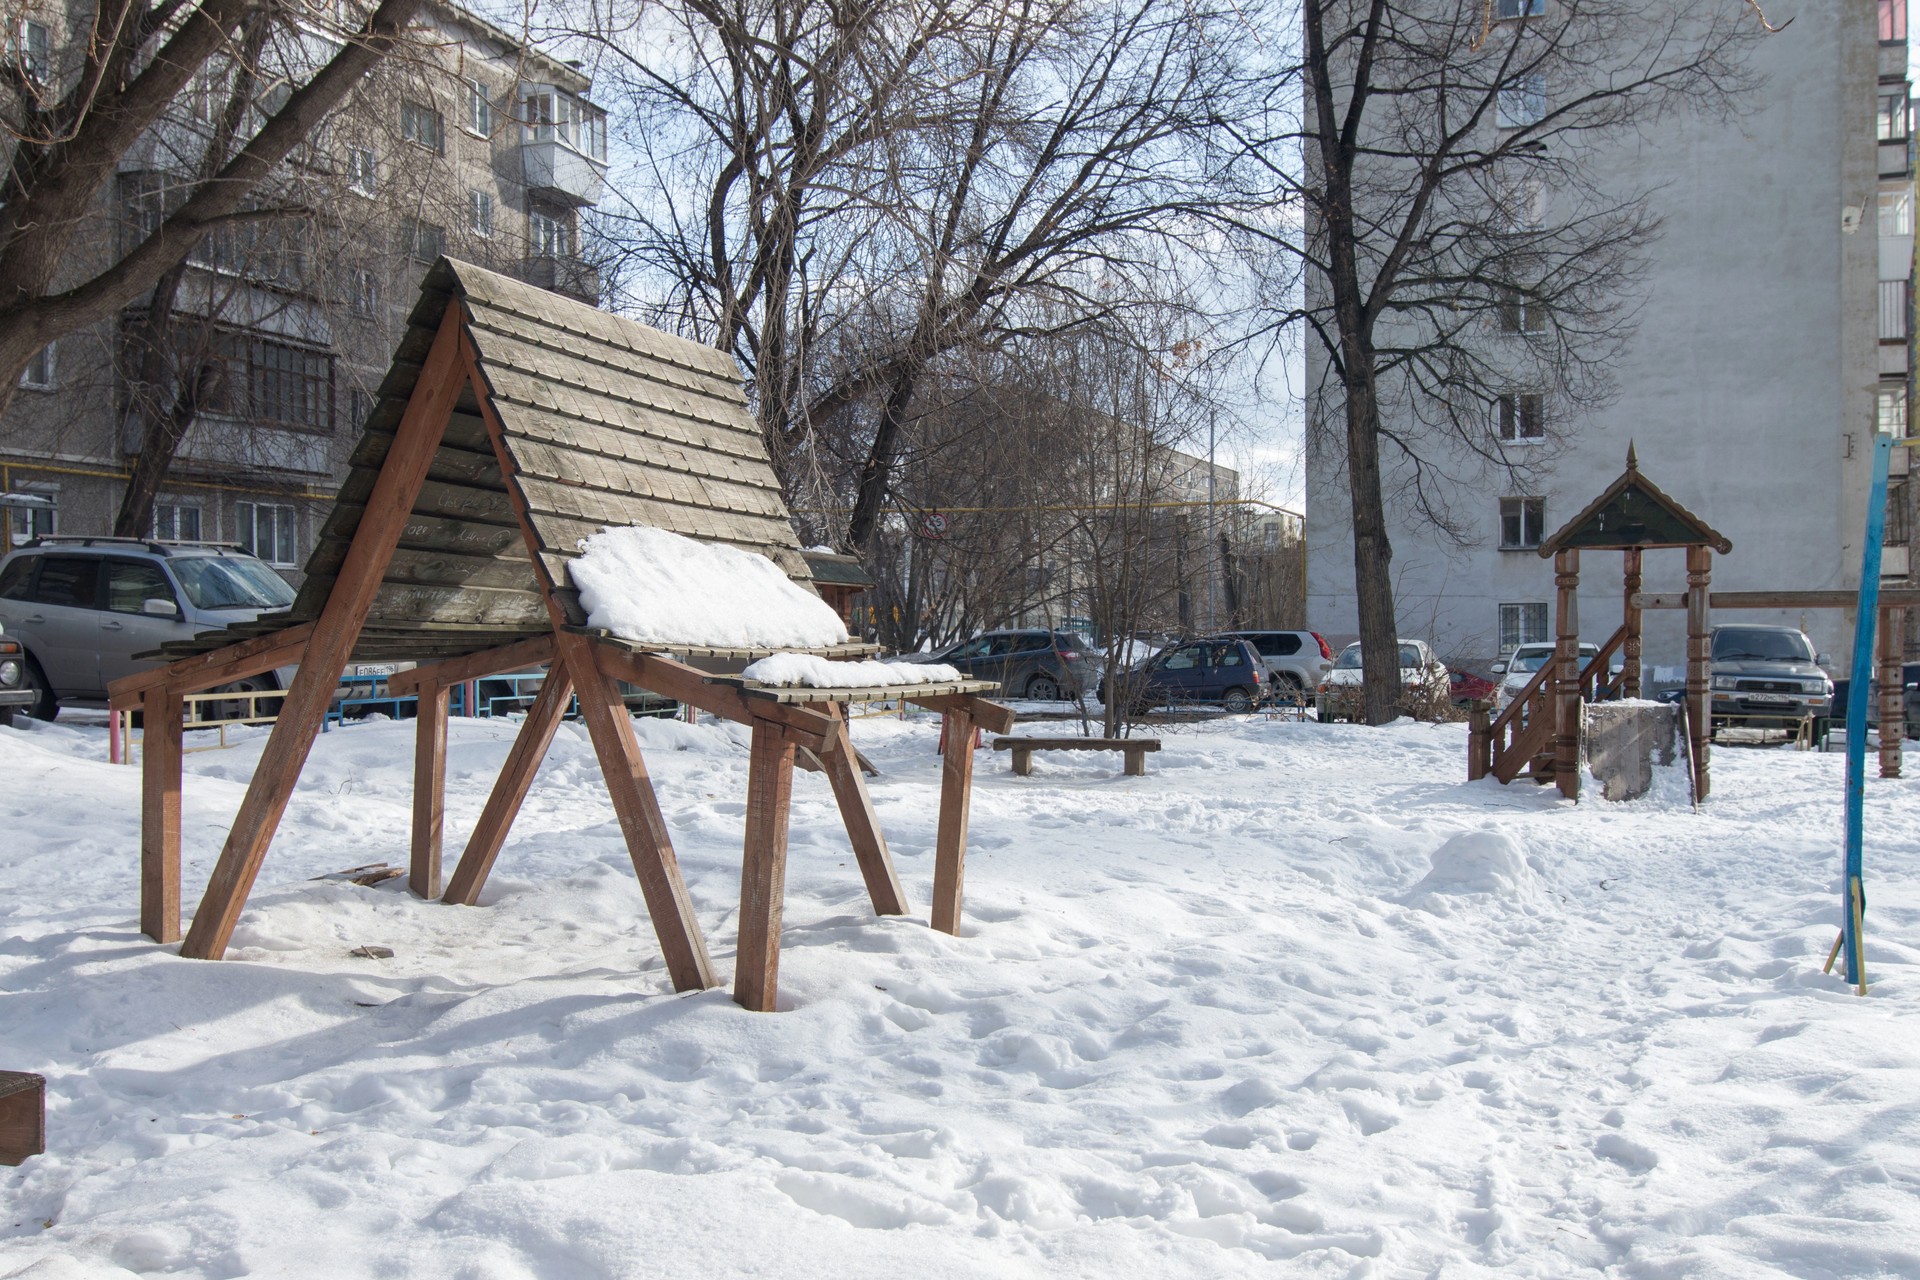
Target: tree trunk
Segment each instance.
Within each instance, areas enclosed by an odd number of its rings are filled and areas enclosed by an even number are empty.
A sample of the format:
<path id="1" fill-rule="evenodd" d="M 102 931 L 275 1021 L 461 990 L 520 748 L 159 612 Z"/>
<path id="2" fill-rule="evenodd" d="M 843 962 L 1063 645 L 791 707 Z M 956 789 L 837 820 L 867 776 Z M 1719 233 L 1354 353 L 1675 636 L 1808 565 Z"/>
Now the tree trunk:
<path id="1" fill-rule="evenodd" d="M 1369 725 L 1385 724 L 1394 719 L 1401 692 L 1398 641 L 1390 573 L 1391 547 L 1386 528 L 1378 447 L 1378 408 L 1370 358 L 1362 354 L 1359 367 L 1349 362 L 1345 386 L 1349 491 L 1354 531 L 1355 584 L 1362 655 L 1364 718 Z"/>
<path id="2" fill-rule="evenodd" d="M 887 396 L 868 456 L 859 474 L 855 504 L 848 526 L 848 538 L 851 549 L 864 556 L 870 552 L 902 444 L 906 420 L 917 382 L 917 371 L 910 367 L 896 377 Z"/>

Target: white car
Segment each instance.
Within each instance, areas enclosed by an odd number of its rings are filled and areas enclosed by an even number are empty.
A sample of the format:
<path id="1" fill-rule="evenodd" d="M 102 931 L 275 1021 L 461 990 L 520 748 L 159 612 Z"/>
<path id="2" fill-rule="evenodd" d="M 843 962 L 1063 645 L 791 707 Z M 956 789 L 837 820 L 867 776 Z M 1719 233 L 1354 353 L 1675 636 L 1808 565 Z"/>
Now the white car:
<path id="1" fill-rule="evenodd" d="M 1539 642 L 1519 645 L 1504 659 L 1492 665 L 1492 673 L 1500 680 L 1494 702 L 1496 712 L 1503 709 L 1509 701 L 1520 694 L 1541 668 L 1551 661 L 1557 646 L 1551 642 Z M 1577 648 L 1582 668 L 1598 653 L 1598 645 L 1582 642 Z"/>
<path id="2" fill-rule="evenodd" d="M 1424 641 L 1401 639 L 1399 643 L 1400 676 L 1403 706 L 1419 710 L 1446 706 L 1450 700 L 1449 672 Z M 1341 719 L 1358 720 L 1363 710 L 1361 644 L 1356 642 L 1342 650 L 1317 687 L 1316 708 L 1318 719 L 1324 723 Z"/>

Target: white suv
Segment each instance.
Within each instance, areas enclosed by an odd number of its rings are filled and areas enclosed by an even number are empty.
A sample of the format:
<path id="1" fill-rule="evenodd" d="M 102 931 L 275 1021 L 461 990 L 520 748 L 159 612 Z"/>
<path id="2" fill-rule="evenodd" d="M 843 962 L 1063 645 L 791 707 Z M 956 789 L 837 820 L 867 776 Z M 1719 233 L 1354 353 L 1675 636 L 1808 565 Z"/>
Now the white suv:
<path id="1" fill-rule="evenodd" d="M 1260 657 L 1271 681 L 1270 695 L 1303 695 L 1316 689 L 1332 664 L 1334 656 L 1331 648 L 1319 633 L 1305 630 L 1273 631 L 1248 631 L 1223 633 L 1229 637 L 1243 639 L 1252 645 Z"/>

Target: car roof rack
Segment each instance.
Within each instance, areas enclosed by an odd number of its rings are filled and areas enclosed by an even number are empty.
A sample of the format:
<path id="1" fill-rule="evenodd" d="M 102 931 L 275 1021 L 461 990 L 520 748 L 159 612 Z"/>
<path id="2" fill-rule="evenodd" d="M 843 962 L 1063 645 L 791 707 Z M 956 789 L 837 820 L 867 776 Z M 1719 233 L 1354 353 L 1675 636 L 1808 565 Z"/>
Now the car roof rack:
<path id="1" fill-rule="evenodd" d="M 184 549 L 244 552 L 245 548 L 236 542 L 169 540 L 101 535 L 78 535 L 47 534 L 35 536 L 23 544 L 23 548 L 71 546 L 137 547 L 158 555 L 169 555 Z"/>

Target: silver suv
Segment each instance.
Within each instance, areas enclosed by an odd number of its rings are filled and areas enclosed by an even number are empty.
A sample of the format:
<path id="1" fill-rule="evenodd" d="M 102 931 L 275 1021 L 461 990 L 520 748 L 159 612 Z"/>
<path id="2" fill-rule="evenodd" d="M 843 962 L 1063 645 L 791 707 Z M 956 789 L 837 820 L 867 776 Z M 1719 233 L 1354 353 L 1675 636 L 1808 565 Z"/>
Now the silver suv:
<path id="1" fill-rule="evenodd" d="M 133 656 L 200 632 L 225 628 L 292 605 L 295 590 L 266 563 L 232 545 L 91 537 L 38 537 L 0 560 L 0 627 L 25 649 L 25 686 L 34 693 L 29 713 L 42 720 L 53 719 L 62 700 L 103 701 L 110 682 L 156 664 Z M 279 687 L 271 673 L 234 686 L 256 690 Z"/>
<path id="2" fill-rule="evenodd" d="M 1303 630 L 1247 631 L 1224 633 L 1230 637 L 1244 639 L 1254 646 L 1272 683 L 1270 693 L 1304 695 L 1316 690 L 1333 663 L 1334 654 L 1326 640 L 1317 632 Z"/>

